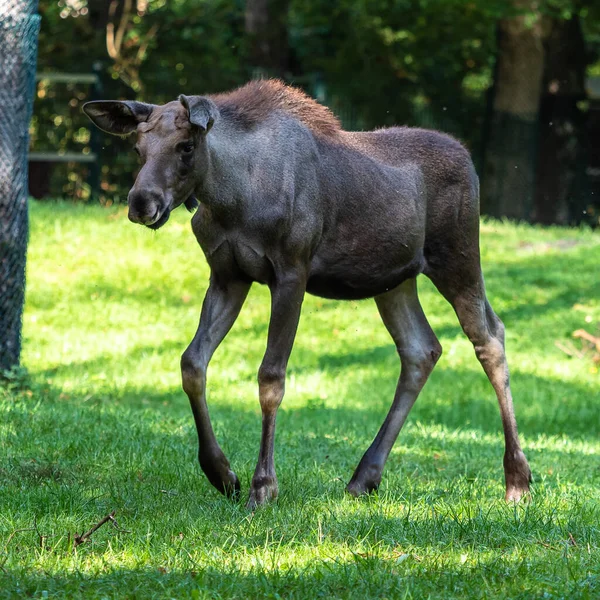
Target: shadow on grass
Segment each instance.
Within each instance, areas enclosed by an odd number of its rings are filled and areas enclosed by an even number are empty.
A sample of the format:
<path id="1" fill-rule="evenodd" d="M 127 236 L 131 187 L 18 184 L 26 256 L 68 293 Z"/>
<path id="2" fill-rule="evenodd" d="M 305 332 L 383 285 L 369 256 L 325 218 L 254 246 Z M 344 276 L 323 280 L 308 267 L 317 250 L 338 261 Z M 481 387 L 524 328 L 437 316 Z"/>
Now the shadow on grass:
<path id="1" fill-rule="evenodd" d="M 239 567 L 230 559 L 220 566 L 196 562 L 187 551 L 187 567 L 172 569 L 162 563 L 149 568 L 104 570 L 92 576 L 77 572 L 66 575 L 53 575 L 37 572 L 6 571 L 0 578 L 4 580 L 4 597 L 37 597 L 45 591 L 47 595 L 64 594 L 69 598 L 91 597 L 115 598 L 126 597 L 277 598 L 416 598 L 434 597 L 455 598 L 475 597 L 524 599 L 533 597 L 594 598 L 600 589 L 600 577 L 591 557 L 586 557 L 583 550 L 556 548 L 550 552 L 543 549 L 530 551 L 526 559 L 506 547 L 500 555 L 493 558 L 479 556 L 475 553 L 464 554 L 465 560 L 436 546 L 434 559 L 424 561 L 417 551 L 375 552 L 356 552 L 316 559 L 301 567 L 280 566 L 278 556 L 267 557 L 252 568 Z M 183 556 L 187 549 L 183 545 L 179 550 Z M 422 548 L 431 554 L 431 548 Z"/>
<path id="2" fill-rule="evenodd" d="M 486 282 L 492 297 L 492 306 L 498 301 L 514 301 L 517 294 L 537 289 L 551 290 L 550 299 L 543 302 L 523 302 L 512 308 L 501 311 L 500 317 L 509 324 L 517 324 L 521 321 L 540 317 L 557 309 L 570 309 L 573 304 L 585 298 L 596 298 L 598 294 L 597 280 L 589 275 L 596 261 L 589 253 L 598 252 L 598 246 L 583 245 L 564 252 L 538 255 L 527 254 L 517 260 L 513 259 L 505 264 L 499 261 L 486 263 L 484 271 Z M 141 280 L 134 285 L 134 293 L 108 281 L 104 275 L 93 278 L 88 277 L 78 283 L 75 293 L 77 297 L 86 300 L 92 297 L 98 305 L 104 300 L 117 300 L 127 296 L 128 300 L 147 306 L 148 302 L 153 303 L 159 294 L 162 303 L 174 308 L 190 306 L 181 299 L 185 291 L 166 281 L 158 289 L 154 280 L 146 284 Z M 48 300 L 46 293 L 38 298 L 34 289 L 30 294 L 31 307 L 47 306 Z M 195 281 L 193 302 L 197 305 L 199 313 L 206 288 L 197 288 Z M 336 310 L 340 304 L 325 300 L 316 310 L 327 313 Z M 258 324 L 257 334 L 266 329 L 266 324 Z M 445 329 L 437 328 L 435 332 L 445 336 Z M 457 325 L 449 329 L 454 333 L 460 329 Z"/>
<path id="3" fill-rule="evenodd" d="M 378 346 L 357 352 L 333 353 L 319 352 L 299 342 L 288 371 L 288 389 L 282 408 L 284 413 L 289 411 L 285 401 L 294 398 L 295 393 L 289 382 L 294 377 L 321 374 L 333 375 L 337 382 L 333 400 L 335 405 L 327 422 L 381 424 L 392 401 L 400 368 L 398 357 L 392 345 Z M 528 437 L 543 435 L 563 435 L 596 440 L 600 426 L 600 414 L 597 410 L 598 390 L 592 385 L 566 380 L 545 378 L 513 369 L 511 381 L 520 430 Z M 498 407 L 493 390 L 473 353 L 465 370 L 445 366 L 443 357 L 431 375 L 408 420 L 459 430 L 465 428 L 483 433 L 500 433 L 501 427 Z M 57 376 L 75 376 L 84 370 L 92 383 L 95 375 L 104 375 L 109 364 L 122 361 L 121 355 L 109 354 L 38 372 L 35 376 L 46 382 Z M 180 387 L 161 395 L 151 388 L 130 388 L 119 401 L 124 405 L 137 406 L 142 398 L 145 404 L 171 404 L 173 397 L 188 401 Z M 126 361 L 135 371 L 135 364 L 158 352 L 178 356 L 180 345 L 177 341 L 166 341 L 159 346 L 140 346 L 126 354 Z M 259 407 L 256 397 L 255 372 L 250 365 L 239 371 L 238 380 L 247 390 L 247 410 L 258 415 Z M 208 381 L 209 400 L 215 393 L 219 403 L 210 408 L 214 411 L 229 411 L 226 400 L 222 399 L 224 384 L 220 384 L 219 369 L 210 369 Z M 322 399 L 317 384 L 314 398 L 307 398 L 307 412 L 315 416 L 316 407 L 327 408 L 328 399 Z M 237 403 L 230 416 L 235 420 L 235 412 L 245 410 Z M 238 348 L 245 350 L 240 341 L 228 345 Z M 173 369 L 178 372 L 178 362 L 174 360 Z M 296 423 L 302 423 L 302 415 L 297 415 Z M 340 402 L 347 398 L 347 404 L 340 406 Z"/>
<path id="4" fill-rule="evenodd" d="M 131 390 L 121 397 L 112 397 L 109 391 L 92 396 L 60 394 L 60 390 L 49 388 L 42 397 L 25 398 L 13 404 L 7 416 L 10 427 L 0 480 L 15 485 L 18 481 L 70 483 L 84 481 L 94 487 L 121 489 L 146 487 L 145 472 L 155 473 L 150 477 L 156 489 L 180 488 L 182 477 L 190 486 L 210 490 L 196 463 L 196 438 L 191 413 L 181 389 L 160 393 L 146 388 Z M 493 393 L 483 374 L 442 368 L 439 388 L 447 393 L 453 381 L 461 381 L 464 391 L 474 387 L 476 391 L 461 399 L 435 398 L 435 384 L 415 406 L 390 458 L 386 474 L 397 474 L 396 484 L 418 470 L 423 478 L 422 494 L 433 479 L 438 480 L 440 488 L 448 487 L 457 477 L 502 483 L 501 459 L 503 451 L 500 420 Z M 282 407 L 278 419 L 277 463 L 281 478 L 300 480 L 314 492 L 328 486 L 341 489 L 382 423 L 395 386 L 393 377 L 382 387 L 380 376 L 363 378 L 349 386 L 355 399 L 365 395 L 365 403 L 329 407 L 326 400 L 310 397 L 302 407 Z M 598 478 L 599 470 L 590 465 L 590 452 L 585 449 L 586 441 L 597 442 L 598 420 L 596 403 L 590 393 L 587 405 L 576 408 L 590 413 L 577 421 L 577 429 L 570 432 L 566 397 L 584 398 L 590 391 L 587 387 L 567 382 L 552 382 L 526 374 L 521 383 L 548 401 L 538 401 L 520 411 L 520 427 L 535 448 L 524 445 L 534 471 L 555 468 L 558 473 L 567 459 L 570 469 L 562 474 L 563 482 L 572 478 Z M 260 413 L 257 401 L 231 403 L 220 398 L 209 405 L 214 428 L 225 450 L 247 489 L 254 464 L 260 432 Z M 544 443 L 545 436 L 554 433 L 560 436 L 572 435 L 582 443 L 556 444 Z M 378 360 L 387 362 L 387 352 L 374 351 Z M 353 358 L 346 356 L 345 366 L 352 369 Z M 254 384 L 247 389 L 254 396 Z M 556 410 L 554 422 L 548 418 Z M 360 354 L 355 360 L 368 360 Z"/>
<path id="5" fill-rule="evenodd" d="M 597 549 L 598 507 L 586 496 L 578 507 L 570 496 L 569 514 L 558 508 L 561 499 L 544 497 L 522 511 L 486 499 L 502 496 L 502 448 L 497 411 L 490 386 L 484 385 L 489 398 L 468 398 L 477 408 L 467 428 L 463 408 L 436 402 L 430 392 L 422 404 L 433 404 L 412 417 L 390 459 L 380 495 L 358 501 L 344 497 L 343 487 L 384 416 L 386 400 L 378 398 L 380 377 L 368 377 L 351 386 L 352 393 L 372 400 L 359 406 L 328 407 L 321 398 L 309 399 L 305 407 L 284 409 L 280 414 L 276 457 L 282 493 L 279 502 L 249 517 L 242 505 L 229 502 L 209 486 L 195 461 L 196 441 L 191 415 L 180 389 L 161 393 L 143 387 L 116 398 L 102 392 L 92 398 L 76 394 L 66 397 L 50 386 L 35 396 L 19 395 L 9 407 L 0 481 L 0 511 L 8 524 L 18 516 L 30 524 L 36 516 L 40 529 L 56 547 L 48 561 L 69 556 L 67 532 L 82 531 L 115 508 L 128 534 L 120 534 L 108 527 L 98 531 L 90 542 L 79 549 L 77 561 L 93 566 L 109 552 L 114 565 L 124 556 L 140 556 L 140 564 L 156 561 L 152 568 L 111 569 L 105 565 L 54 576 L 6 563 L 0 577 L 5 597 L 36 596 L 43 591 L 74 597 L 118 597 L 123 590 L 139 597 L 187 596 L 195 589 L 209 597 L 357 597 L 396 597 L 409 591 L 415 596 L 468 597 L 475 589 L 486 590 L 486 597 L 528 597 L 545 589 L 559 597 L 592 596 L 598 589 L 597 565 L 587 548 Z M 231 404 L 219 399 L 210 406 L 215 428 L 247 492 L 258 445 L 260 419 L 257 403 Z M 583 447 L 543 446 L 529 455 L 535 472 L 569 463 L 560 478 L 561 483 L 577 482 L 582 495 L 599 480 Z M 582 396 L 587 388 L 571 383 L 550 383 L 532 376 L 526 386 L 562 386 L 561 393 Z M 39 543 L 35 530 L 12 542 L 16 555 Z M 530 416 L 523 429 L 530 425 L 529 438 L 547 433 L 543 423 Z M 370 362 L 395 362 L 394 352 L 376 349 Z M 470 372 L 446 369 L 442 377 L 469 380 Z M 586 419 L 577 433 L 591 438 L 596 426 Z M 316 540 L 325 547 L 315 559 L 309 554 Z M 542 480 L 542 489 L 558 485 L 556 479 Z M 39 549 L 39 560 L 52 551 Z"/>
<path id="6" fill-rule="evenodd" d="M 132 551 L 144 556 L 165 556 L 146 547 L 146 533 L 161 530 L 168 548 L 177 532 L 199 530 L 193 544 L 215 552 L 222 567 L 190 560 L 188 572 L 158 564 L 155 571 L 132 569 L 89 577 L 75 574 L 57 578 L 7 569 L 11 591 L 20 588 L 26 594 L 62 588 L 82 597 L 89 588 L 110 596 L 117 585 L 148 586 L 159 596 L 200 588 L 240 597 L 350 595 L 359 588 L 363 597 L 398 596 L 413 585 L 421 598 L 450 590 L 458 596 L 474 573 L 481 585 L 516 585 L 511 597 L 530 597 L 527 586 L 518 587 L 518 580 L 534 572 L 533 580 L 549 582 L 549 593 L 562 597 L 577 595 L 572 575 L 555 558 L 518 557 L 524 539 L 535 546 L 537 538 L 564 551 L 565 525 L 546 520 L 553 510 L 542 497 L 539 510 L 524 524 L 518 521 L 505 533 L 510 514 L 505 507 L 493 519 L 480 515 L 466 521 L 452 514 L 449 503 L 502 497 L 502 430 L 494 393 L 473 354 L 466 369 L 446 367 L 442 359 L 413 410 L 388 463 L 379 499 L 355 502 L 344 498 L 343 487 L 382 423 L 394 392 L 400 364 L 392 344 L 341 354 L 309 346 L 300 333 L 290 368 L 290 383 L 278 421 L 276 458 L 281 490 L 280 502 L 249 519 L 245 509 L 217 495 L 202 475 L 196 460 L 196 438 L 188 402 L 179 386 L 161 393 L 147 385 L 119 390 L 93 382 L 94 376 L 108 372 L 121 357 L 111 354 L 37 373 L 37 379 L 90 375 L 86 392 L 69 392 L 67 398 L 51 386 L 7 403 L 0 455 L 0 525 L 4 530 L 20 517 L 29 525 L 34 518 L 54 536 L 85 529 L 116 507 L 135 539 Z M 519 425 L 536 480 L 535 490 L 572 488 L 590 501 L 600 477 L 596 452 L 600 419 L 597 388 L 573 380 L 549 379 L 518 371 L 513 364 L 512 382 Z M 500 312 L 510 330 L 537 317 L 546 324 L 552 311 L 568 311 L 572 304 L 596 293 L 583 254 L 572 250 L 564 255 L 527 258 L 506 267 L 493 265 L 485 271 L 490 289 L 510 308 Z M 244 399 L 233 403 L 225 396 L 233 387 L 219 382 L 218 368 L 209 373 L 209 403 L 215 431 L 247 492 L 258 449 L 260 418 L 253 373 L 236 366 Z M 332 559 L 302 568 L 241 572 L 224 553 L 230 535 L 237 544 L 258 551 L 265 543 L 265 530 L 296 524 L 288 548 L 299 541 L 313 547 L 319 526 L 332 546 Z M 424 553 L 438 547 L 440 556 L 422 567 L 412 556 L 401 561 L 358 552 L 348 562 L 336 555 L 336 544 L 360 542 L 409 545 Z M 478 565 L 459 567 L 442 553 L 457 541 L 466 552 L 484 542 L 496 550 L 493 565 L 480 556 Z M 174 355 L 173 371 L 186 344 L 169 341 L 136 348 L 126 356 L 131 367 L 157 353 Z M 599 520 L 577 508 L 562 509 L 576 515 L 568 530 L 580 541 L 577 552 L 586 553 L 586 526 Z M 320 374 L 336 375 L 325 400 L 317 386 L 309 392 L 294 389 L 293 380 Z M 535 284 L 551 290 L 543 305 L 514 300 L 520 289 L 533 293 Z M 80 551 L 91 556 L 106 551 L 112 530 L 107 530 Z M 93 283 L 81 293 L 99 293 L 99 299 L 124 292 L 121 288 L 108 286 L 100 290 Z M 458 324 L 435 328 L 440 337 L 455 337 L 460 331 Z M 249 332 L 264 339 L 267 322 L 253 324 Z M 408 516 L 404 507 L 416 503 L 426 507 L 421 513 Z M 180 294 L 168 289 L 165 302 L 181 305 Z M 338 305 L 326 302 L 321 310 L 333 311 Z M 447 512 L 431 512 L 442 503 Z M 293 401 L 301 393 L 302 407 Z M 335 513 L 338 504 L 347 512 Z"/>

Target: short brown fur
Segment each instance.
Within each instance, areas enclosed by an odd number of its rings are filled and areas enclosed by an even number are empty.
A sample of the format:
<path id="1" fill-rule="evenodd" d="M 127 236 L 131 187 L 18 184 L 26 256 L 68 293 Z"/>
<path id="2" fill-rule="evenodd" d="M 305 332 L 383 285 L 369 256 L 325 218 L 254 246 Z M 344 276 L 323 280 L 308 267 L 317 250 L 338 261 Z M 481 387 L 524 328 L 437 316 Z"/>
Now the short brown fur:
<path id="1" fill-rule="evenodd" d="M 335 137 L 341 132 L 341 124 L 335 115 L 326 107 L 320 104 L 299 89 L 288 86 L 278 79 L 269 80 L 254 80 L 237 89 L 227 93 L 210 96 L 221 112 L 246 128 L 250 128 L 267 120 L 277 110 L 286 112 L 298 119 L 311 129 L 313 133 L 328 137 Z"/>

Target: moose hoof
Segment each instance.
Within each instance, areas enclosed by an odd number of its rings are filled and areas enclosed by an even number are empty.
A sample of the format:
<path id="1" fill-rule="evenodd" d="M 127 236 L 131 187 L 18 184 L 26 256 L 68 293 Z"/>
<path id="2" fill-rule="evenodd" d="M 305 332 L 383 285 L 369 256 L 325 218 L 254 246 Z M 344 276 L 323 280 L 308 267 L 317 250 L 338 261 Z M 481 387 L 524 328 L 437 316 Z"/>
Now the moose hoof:
<path id="1" fill-rule="evenodd" d="M 263 505 L 274 499 L 278 496 L 278 486 L 276 478 L 272 477 L 265 477 L 258 480 L 253 480 L 248 501 L 246 505 L 248 510 L 254 510 L 259 506 Z"/>
<path id="2" fill-rule="evenodd" d="M 228 498 L 237 499 L 240 494 L 241 488 L 239 480 L 234 472 L 230 470 L 224 475 L 208 476 L 209 480 L 216 489 Z"/>
<path id="3" fill-rule="evenodd" d="M 530 484 L 532 480 L 531 470 L 523 453 L 520 451 L 508 461 L 505 455 L 505 467 L 506 489 L 505 501 L 509 502 L 518 502 L 529 497 L 530 493 Z"/>
<path id="4" fill-rule="evenodd" d="M 238 478 L 233 471 L 229 470 L 222 484 L 223 489 L 221 490 L 223 494 L 229 498 L 235 499 L 239 498 L 241 490 L 241 486 Z"/>
<path id="5" fill-rule="evenodd" d="M 380 483 L 380 479 L 372 479 L 362 480 L 353 478 L 346 486 L 346 492 L 353 496 L 353 497 L 357 497 L 370 494 L 374 492 L 378 489 Z"/>
<path id="6" fill-rule="evenodd" d="M 346 487 L 346 492 L 355 497 L 370 494 L 377 490 L 381 481 L 381 468 L 378 466 L 373 464 L 365 466 L 361 463 L 359 465 L 350 481 Z"/>
<path id="7" fill-rule="evenodd" d="M 529 486 L 522 488 L 511 487 L 507 489 L 505 497 L 506 502 L 512 502 L 517 503 L 530 497 L 530 493 Z"/>
<path id="8" fill-rule="evenodd" d="M 531 474 L 528 468 L 527 472 L 518 477 L 507 477 L 506 493 L 505 498 L 506 502 L 519 502 L 530 497 L 530 490 Z"/>
<path id="9" fill-rule="evenodd" d="M 227 497 L 235 499 L 239 496 L 241 488 L 239 480 L 235 473 L 228 466 L 218 469 L 214 468 L 213 463 L 207 464 L 201 462 L 201 466 L 210 483 L 221 493 Z"/>

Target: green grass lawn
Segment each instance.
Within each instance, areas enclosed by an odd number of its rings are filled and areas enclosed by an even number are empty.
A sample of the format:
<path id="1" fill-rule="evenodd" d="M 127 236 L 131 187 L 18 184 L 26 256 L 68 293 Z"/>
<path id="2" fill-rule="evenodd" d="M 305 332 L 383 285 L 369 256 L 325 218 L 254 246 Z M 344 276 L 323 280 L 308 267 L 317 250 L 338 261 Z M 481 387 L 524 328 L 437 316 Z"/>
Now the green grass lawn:
<path id="1" fill-rule="evenodd" d="M 279 414 L 275 456 L 281 493 L 277 502 L 253 513 L 221 496 L 207 483 L 196 461 L 196 436 L 188 401 L 180 387 L 179 358 L 194 333 L 209 272 L 189 226 L 189 215 L 181 211 L 157 234 L 127 222 L 125 210 L 32 203 L 23 358 L 31 378 L 0 389 L 0 597 L 163 598 L 600 598 L 600 375 L 590 358 L 569 358 L 554 342 L 570 343 L 572 331 L 582 327 L 597 335 L 600 318 L 600 234 L 586 230 L 546 229 L 487 222 L 482 224 L 483 267 L 491 303 L 505 323 L 517 417 L 524 448 L 535 476 L 531 502 L 514 506 L 503 503 L 503 440 L 496 398 L 450 307 L 425 278 L 420 279 L 421 301 L 445 351 L 411 414 L 390 457 L 379 494 L 358 501 L 344 494 L 344 486 L 383 420 L 395 388 L 400 364 L 372 301 L 340 303 L 307 297 L 289 369 L 286 396 Z M 230 335 L 216 353 L 209 371 L 208 396 L 215 431 L 247 494 L 258 451 L 261 424 L 255 375 L 265 348 L 269 306 L 268 291 L 256 285 Z M 120 530 L 107 523 L 76 549 L 73 539 L 115 509 Z"/>

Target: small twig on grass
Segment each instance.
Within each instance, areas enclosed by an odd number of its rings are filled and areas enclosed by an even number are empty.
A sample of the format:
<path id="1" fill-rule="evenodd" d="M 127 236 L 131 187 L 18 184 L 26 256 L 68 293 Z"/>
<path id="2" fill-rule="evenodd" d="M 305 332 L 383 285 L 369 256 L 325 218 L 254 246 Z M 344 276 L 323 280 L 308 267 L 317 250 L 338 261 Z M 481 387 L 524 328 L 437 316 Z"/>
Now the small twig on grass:
<path id="1" fill-rule="evenodd" d="M 102 519 L 89 530 L 81 535 L 75 534 L 73 548 L 77 547 L 89 539 L 92 534 L 111 519 L 117 511 L 113 511 L 113 512 L 106 516 Z"/>
<path id="2" fill-rule="evenodd" d="M 569 532 L 569 536 L 571 545 L 577 547 L 577 544 L 571 532 Z"/>
<path id="3" fill-rule="evenodd" d="M 118 532 L 130 534 L 132 533 L 131 531 L 121 528 L 114 517 L 115 511 L 113 511 L 112 516 L 110 514 L 109 516 L 113 526 Z"/>
<path id="4" fill-rule="evenodd" d="M 570 356 L 582 359 L 585 357 L 585 354 L 577 349 L 571 345 L 567 346 L 558 341 L 555 341 L 555 346 L 566 354 Z"/>
<path id="5" fill-rule="evenodd" d="M 597 351 L 600 352 L 600 338 L 593 335 L 583 329 L 579 329 L 572 333 L 574 338 L 582 339 L 587 341 L 594 345 Z"/>
<path id="6" fill-rule="evenodd" d="M 559 548 L 557 548 L 547 543 L 540 540 L 539 540 L 536 542 L 546 548 L 557 551 L 559 551 Z"/>
<path id="7" fill-rule="evenodd" d="M 33 527 L 36 532 L 37 533 L 40 547 L 43 551 L 45 544 L 45 542 L 49 536 L 41 534 L 38 528 L 37 522 L 37 518 L 38 517 L 34 516 L 34 522 Z"/>
<path id="8" fill-rule="evenodd" d="M 74 539 L 73 548 L 77 547 L 88 540 L 92 534 L 105 524 L 110 521 L 111 521 L 113 525 L 119 532 L 130 533 L 132 532 L 120 528 L 114 517 L 117 511 L 113 511 L 107 515 L 96 524 L 88 531 L 81 535 L 75 534 Z"/>

